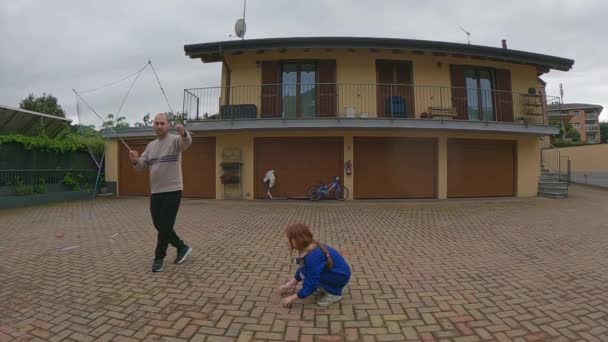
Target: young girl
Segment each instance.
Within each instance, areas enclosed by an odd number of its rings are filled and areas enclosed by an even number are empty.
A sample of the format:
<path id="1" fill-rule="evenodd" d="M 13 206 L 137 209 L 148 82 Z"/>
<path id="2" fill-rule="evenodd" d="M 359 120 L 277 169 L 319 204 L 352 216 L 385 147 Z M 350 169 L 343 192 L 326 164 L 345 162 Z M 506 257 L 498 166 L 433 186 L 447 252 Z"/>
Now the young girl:
<path id="1" fill-rule="evenodd" d="M 332 304 L 342 299 L 342 291 L 350 279 L 351 272 L 350 268 L 342 256 L 334 249 L 329 246 L 321 244 L 314 240 L 313 235 L 308 226 L 304 224 L 294 224 L 286 227 L 286 236 L 292 253 L 295 249 L 299 254 L 299 258 L 297 258 L 297 264 L 302 266 L 296 272 L 294 278 L 290 280 L 279 288 L 281 294 L 288 292 L 290 288 L 294 288 L 299 282 L 303 280 L 303 287 L 295 294 L 284 298 L 282 304 L 284 307 L 288 307 L 298 298 L 302 299 L 314 294 L 322 296 L 318 299 L 317 304 L 324 307 Z"/>

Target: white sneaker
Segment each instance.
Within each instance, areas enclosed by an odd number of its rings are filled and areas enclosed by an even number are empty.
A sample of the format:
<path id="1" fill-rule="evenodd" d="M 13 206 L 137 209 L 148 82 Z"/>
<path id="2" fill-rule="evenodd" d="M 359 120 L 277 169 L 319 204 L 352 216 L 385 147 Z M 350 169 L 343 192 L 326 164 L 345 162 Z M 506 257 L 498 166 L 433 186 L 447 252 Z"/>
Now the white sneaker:
<path id="1" fill-rule="evenodd" d="M 322 307 L 326 307 L 341 300 L 342 296 L 333 295 L 329 293 L 325 293 L 325 295 L 320 298 L 317 302 L 318 305 Z"/>
<path id="2" fill-rule="evenodd" d="M 313 298 L 317 298 L 322 296 L 326 293 L 324 289 L 320 288 L 317 288 L 313 293 L 311 296 Z"/>

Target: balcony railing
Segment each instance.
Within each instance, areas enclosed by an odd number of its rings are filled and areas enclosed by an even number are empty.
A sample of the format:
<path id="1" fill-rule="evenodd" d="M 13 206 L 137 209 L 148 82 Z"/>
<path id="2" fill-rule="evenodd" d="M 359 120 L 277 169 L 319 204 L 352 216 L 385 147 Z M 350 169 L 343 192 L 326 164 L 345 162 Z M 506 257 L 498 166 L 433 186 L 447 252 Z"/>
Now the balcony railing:
<path id="1" fill-rule="evenodd" d="M 585 115 L 585 119 L 588 120 L 593 120 L 597 121 L 597 114 L 593 113 L 586 113 Z"/>
<path id="2" fill-rule="evenodd" d="M 595 124 L 587 124 L 586 127 L 586 131 L 588 132 L 599 131 L 600 129 L 599 125 Z"/>
<path id="3" fill-rule="evenodd" d="M 278 119 L 329 118 L 337 117 L 344 118 L 436 119 L 493 122 L 522 122 L 534 124 L 548 124 L 547 113 L 547 102 L 554 103 L 559 98 L 542 95 L 527 94 L 494 90 L 482 90 L 474 88 L 464 88 L 394 84 L 366 84 L 317 83 L 313 84 L 271 84 L 244 86 L 218 87 L 185 89 L 183 108 L 190 120 Z"/>

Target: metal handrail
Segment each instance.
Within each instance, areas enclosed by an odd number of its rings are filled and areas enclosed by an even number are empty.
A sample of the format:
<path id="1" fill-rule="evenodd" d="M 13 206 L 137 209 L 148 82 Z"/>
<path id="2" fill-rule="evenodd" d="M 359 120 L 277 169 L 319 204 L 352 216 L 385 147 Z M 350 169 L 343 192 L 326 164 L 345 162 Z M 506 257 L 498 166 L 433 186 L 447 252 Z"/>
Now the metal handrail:
<path id="1" fill-rule="evenodd" d="M 420 119 L 430 118 L 433 107 L 444 113 L 451 111 L 454 115 L 450 118 L 468 121 L 497 122 L 518 122 L 522 119 L 524 124 L 548 124 L 547 103 L 558 98 L 541 94 L 533 94 L 495 90 L 485 90 L 463 87 L 383 83 L 309 83 L 278 83 L 190 88 L 184 90 L 183 111 L 193 120 L 216 119 L 229 120 L 246 118 L 250 119 L 273 118 L 293 119 L 301 117 L 312 118 L 336 117 Z M 234 107 L 241 106 L 236 111 L 247 113 L 236 115 L 222 115 L 228 106 Z M 303 104 L 312 112 L 302 116 Z"/>
<path id="2" fill-rule="evenodd" d="M 546 168 L 555 174 L 559 181 L 564 181 L 570 184 L 571 182 L 571 161 L 569 157 L 561 154 L 558 148 L 553 145 L 547 137 L 542 137 L 541 142 L 540 154 L 541 160 L 541 168 Z"/>

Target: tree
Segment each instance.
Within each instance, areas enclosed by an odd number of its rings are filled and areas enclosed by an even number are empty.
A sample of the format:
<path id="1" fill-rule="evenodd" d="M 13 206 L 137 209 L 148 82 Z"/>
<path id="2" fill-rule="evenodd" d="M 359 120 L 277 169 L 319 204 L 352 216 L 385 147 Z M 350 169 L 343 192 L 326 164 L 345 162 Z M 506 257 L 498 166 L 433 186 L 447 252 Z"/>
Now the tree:
<path id="1" fill-rule="evenodd" d="M 574 143 L 581 143 L 581 136 L 579 132 L 575 129 L 574 128 L 572 124 L 568 124 L 567 126 L 566 124 L 564 135 L 566 139 L 568 139 Z"/>
<path id="2" fill-rule="evenodd" d="M 151 119 L 151 115 L 152 114 L 148 113 L 143 117 L 143 125 L 146 127 L 151 126 L 153 123 L 153 119 Z"/>
<path id="3" fill-rule="evenodd" d="M 580 133 L 575 129 L 571 123 L 566 124 L 562 123 L 560 125 L 560 131 L 558 135 L 551 138 L 551 143 L 556 147 L 561 147 L 579 145 L 582 143 Z"/>
<path id="4" fill-rule="evenodd" d="M 173 113 L 168 112 L 164 114 L 166 114 L 169 120 L 169 123 L 174 126 L 174 125 L 181 124 L 185 124 L 188 118 L 188 114 L 186 113 L 181 112 Z"/>
<path id="5" fill-rule="evenodd" d="M 59 104 L 57 98 L 50 94 L 44 93 L 40 96 L 36 96 L 31 92 L 26 98 L 21 100 L 19 107 L 23 109 L 29 110 L 60 117 L 65 117 L 65 112 Z"/>
<path id="6" fill-rule="evenodd" d="M 107 114 L 106 120 L 102 125 L 103 128 L 114 128 L 112 129 L 119 128 L 124 128 L 129 127 L 129 124 L 124 116 L 115 117 L 115 115 L 113 114 Z"/>
<path id="7" fill-rule="evenodd" d="M 601 142 L 604 143 L 608 143 L 608 122 L 600 122 L 600 128 Z"/>
<path id="8" fill-rule="evenodd" d="M 152 126 L 153 122 L 153 119 L 151 119 L 151 114 L 149 113 L 145 114 L 142 119 L 143 122 L 137 122 L 133 125 L 136 127 L 147 127 Z"/>
<path id="9" fill-rule="evenodd" d="M 75 125 L 70 125 L 70 131 L 74 133 L 85 137 L 96 136 L 101 136 L 100 132 L 96 130 L 95 126 L 91 125 L 87 125 L 73 124 Z"/>

